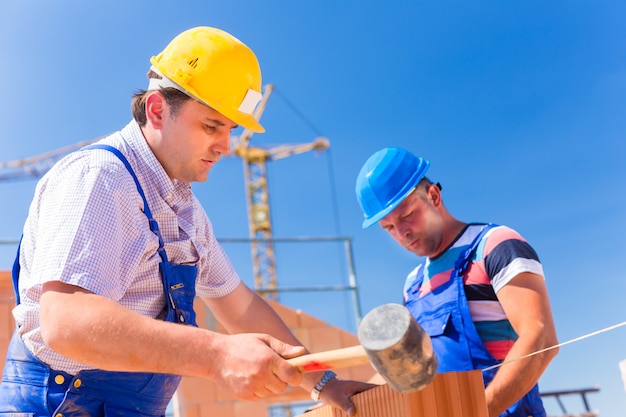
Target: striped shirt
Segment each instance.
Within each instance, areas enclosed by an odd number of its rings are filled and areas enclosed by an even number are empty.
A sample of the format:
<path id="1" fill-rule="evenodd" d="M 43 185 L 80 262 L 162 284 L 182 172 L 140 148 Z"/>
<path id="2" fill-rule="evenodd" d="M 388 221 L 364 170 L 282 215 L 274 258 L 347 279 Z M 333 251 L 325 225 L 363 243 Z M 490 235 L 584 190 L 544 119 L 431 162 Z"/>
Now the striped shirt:
<path id="1" fill-rule="evenodd" d="M 477 249 L 474 259 L 464 277 L 464 287 L 471 314 L 479 335 L 489 352 L 498 360 L 504 359 L 517 337 L 496 295 L 512 279 L 522 272 L 530 272 L 543 277 L 543 268 L 534 249 L 514 230 L 505 226 L 497 226 L 488 231 L 482 239 Z M 462 252 L 467 249 L 485 225 L 482 224 L 470 224 L 443 254 L 433 259 L 428 259 L 409 274 L 404 286 L 404 300 L 408 298 L 408 290 L 415 280 L 420 268 L 424 268 L 422 285 L 419 296 L 424 296 L 449 281 L 456 261 Z"/>
<path id="2" fill-rule="evenodd" d="M 144 205 L 131 176 L 121 161 L 111 152 L 104 150 L 75 151 L 58 162 L 38 183 L 23 231 L 20 256 L 21 272 L 19 282 L 21 304 L 14 309 L 14 316 L 26 345 L 38 358 L 55 369 L 73 374 L 89 367 L 59 355 L 44 344 L 39 327 L 39 302 L 43 283 L 51 281 L 59 281 L 81 287 L 148 317 L 163 318 L 165 303 L 164 292 L 159 269 L 158 238 L 150 229 L 143 209 Z M 203 297 L 219 297 L 228 294 L 240 283 L 240 279 L 222 248 L 216 240 L 211 222 L 188 184 L 170 179 L 150 149 L 134 119 L 122 130 L 99 142 L 118 148 L 127 158 L 141 184 L 154 219 L 158 222 L 169 261 L 180 264 L 198 264 L 197 295 Z"/>

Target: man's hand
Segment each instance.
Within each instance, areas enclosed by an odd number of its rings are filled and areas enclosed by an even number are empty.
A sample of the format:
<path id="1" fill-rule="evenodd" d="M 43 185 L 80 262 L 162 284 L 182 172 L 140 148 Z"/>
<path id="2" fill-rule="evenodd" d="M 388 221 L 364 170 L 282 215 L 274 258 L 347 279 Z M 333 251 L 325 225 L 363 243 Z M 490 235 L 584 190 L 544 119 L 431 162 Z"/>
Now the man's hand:
<path id="1" fill-rule="evenodd" d="M 283 359 L 298 356 L 304 353 L 304 347 L 290 345 L 266 334 L 237 334 L 235 335 L 222 335 L 216 338 L 210 347 L 213 357 L 207 359 L 211 361 L 212 377 L 221 386 L 233 394 L 236 398 L 244 400 L 252 400 L 284 392 L 288 386 L 297 386 L 301 383 L 302 375 L 298 370 Z"/>
<path id="2" fill-rule="evenodd" d="M 320 399 L 326 404 L 341 409 L 349 416 L 355 416 L 357 411 L 350 397 L 354 395 L 375 387 L 378 385 L 357 381 L 332 379 L 321 392 Z"/>

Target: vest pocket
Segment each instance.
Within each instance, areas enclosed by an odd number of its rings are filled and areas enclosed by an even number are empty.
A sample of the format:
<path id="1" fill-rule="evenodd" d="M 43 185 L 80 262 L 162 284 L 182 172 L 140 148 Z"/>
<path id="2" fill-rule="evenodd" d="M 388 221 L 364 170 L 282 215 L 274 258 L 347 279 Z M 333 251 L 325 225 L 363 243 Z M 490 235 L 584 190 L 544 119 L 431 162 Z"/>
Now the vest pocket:
<path id="1" fill-rule="evenodd" d="M 449 311 L 443 311 L 439 310 L 434 312 L 422 313 L 419 322 L 424 330 L 431 338 L 440 336 L 444 335 L 452 320 L 452 313 Z"/>

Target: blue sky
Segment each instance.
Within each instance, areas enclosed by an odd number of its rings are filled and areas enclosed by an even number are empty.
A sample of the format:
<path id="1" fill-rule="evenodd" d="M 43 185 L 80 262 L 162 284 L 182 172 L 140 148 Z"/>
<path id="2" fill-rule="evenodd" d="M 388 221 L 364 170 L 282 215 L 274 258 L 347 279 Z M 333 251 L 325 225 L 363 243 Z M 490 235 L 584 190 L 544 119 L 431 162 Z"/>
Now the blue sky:
<path id="1" fill-rule="evenodd" d="M 261 147 L 307 143 L 322 134 L 330 139 L 331 150 L 318 154 L 311 152 L 268 163 L 268 174 L 274 236 L 281 238 L 341 236 L 351 237 L 362 313 L 387 302 L 399 302 L 403 278 L 420 260 L 402 249 L 377 226 L 363 231 L 353 189 L 357 170 L 372 152 L 389 145 L 404 147 L 432 161 L 428 176 L 442 183 L 444 200 L 452 213 L 464 221 L 490 221 L 514 227 L 533 244 L 543 262 L 560 340 L 566 341 L 626 320 L 623 234 L 626 230 L 626 143 L 626 4 L 620 1 L 513 2 L 335 1 L 296 2 L 278 1 L 68 1 L 0 0 L 0 78 L 3 82 L 0 118 L 0 161 L 5 162 L 37 155 L 113 132 L 130 121 L 129 100 L 134 91 L 147 86 L 145 75 L 150 61 L 178 32 L 199 25 L 217 26 L 236 35 L 258 54 L 265 82 L 276 86 L 262 119 L 268 133 L 252 136 L 252 144 Z M 623 416 L 626 397 L 617 362 L 626 359 L 626 328 L 620 328 L 564 347 L 540 381 L 544 391 L 599 387 L 601 392 L 588 395 L 589 403 L 604 417 Z M 248 233 L 242 160 L 228 157 L 215 166 L 207 183 L 193 185 L 220 238 L 246 238 Z M 278 286 L 347 285 L 342 245 L 333 243 L 276 244 Z M 300 308 L 348 330 L 355 331 L 355 316 L 348 292 L 281 294 L 284 304 Z M 0 220 L 0 239 L 18 239 L 35 184 L 35 180 L 0 182 L 3 205 Z M 246 244 L 224 244 L 242 278 L 252 285 L 251 255 Z M 0 269 L 9 269 L 13 259 L 14 245 L 1 245 Z M 565 402 L 570 412 L 582 411 L 582 403 L 576 398 Z M 556 404 L 546 402 L 551 414 L 560 413 Z"/>

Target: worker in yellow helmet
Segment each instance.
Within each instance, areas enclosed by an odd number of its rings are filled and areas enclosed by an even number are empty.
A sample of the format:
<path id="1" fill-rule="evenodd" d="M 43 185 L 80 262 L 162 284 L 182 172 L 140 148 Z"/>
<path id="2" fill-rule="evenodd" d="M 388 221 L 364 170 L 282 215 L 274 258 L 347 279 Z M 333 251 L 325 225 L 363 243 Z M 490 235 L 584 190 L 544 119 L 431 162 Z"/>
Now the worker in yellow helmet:
<path id="1" fill-rule="evenodd" d="M 191 190 L 190 182 L 207 180 L 210 168 L 229 152 L 230 131 L 240 125 L 257 133 L 264 130 L 252 114 L 261 97 L 261 73 L 255 54 L 243 43 L 226 32 L 211 27 L 197 27 L 179 34 L 161 53 L 151 59 L 148 90 L 136 93 L 132 105 L 133 120 L 124 128 L 97 143 L 63 158 L 38 183 L 25 225 L 13 272 L 17 304 L 14 312 L 17 328 L 9 347 L 0 392 L 0 413 L 21 413 L 32 416 L 163 416 L 182 376 L 210 378 L 238 398 L 252 400 L 283 392 L 290 386 L 299 386 L 321 399 L 352 414 L 356 410 L 348 397 L 371 386 L 360 382 L 337 380 L 330 371 L 304 374 L 284 359 L 304 354 L 304 348 L 265 301 L 242 282 L 215 237 L 211 223 Z M 231 334 L 229 336 L 197 327 L 193 304 L 197 295 Z"/>

